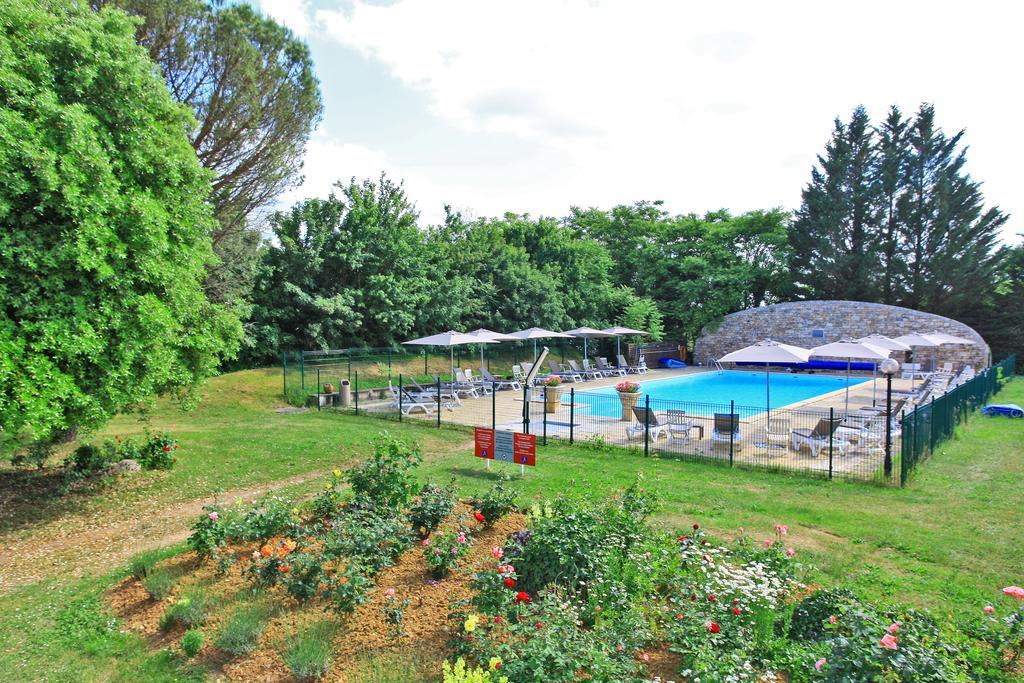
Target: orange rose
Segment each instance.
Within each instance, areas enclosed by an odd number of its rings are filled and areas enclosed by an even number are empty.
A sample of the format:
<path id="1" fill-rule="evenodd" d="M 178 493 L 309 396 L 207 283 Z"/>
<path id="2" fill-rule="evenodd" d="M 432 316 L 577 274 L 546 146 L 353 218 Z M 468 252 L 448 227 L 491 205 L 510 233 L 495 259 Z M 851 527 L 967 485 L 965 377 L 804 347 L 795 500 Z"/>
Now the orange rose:
<path id="1" fill-rule="evenodd" d="M 278 570 L 282 573 L 288 573 L 291 569 L 289 565 L 285 564 L 282 564 Z"/>
<path id="2" fill-rule="evenodd" d="M 273 549 L 268 545 L 263 545 L 260 551 L 264 557 L 268 557 L 272 555 Z"/>
<path id="3" fill-rule="evenodd" d="M 287 552 L 291 552 L 295 550 L 297 546 L 296 542 L 292 540 L 285 540 L 283 545 Z"/>

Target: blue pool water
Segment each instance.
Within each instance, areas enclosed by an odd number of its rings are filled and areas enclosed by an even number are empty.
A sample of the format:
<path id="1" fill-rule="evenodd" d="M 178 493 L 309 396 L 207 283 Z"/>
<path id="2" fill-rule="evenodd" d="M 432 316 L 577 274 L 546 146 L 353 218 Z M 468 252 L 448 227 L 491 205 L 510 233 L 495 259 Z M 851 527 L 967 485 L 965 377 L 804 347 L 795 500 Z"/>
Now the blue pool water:
<path id="1" fill-rule="evenodd" d="M 711 371 L 672 378 L 645 381 L 644 376 L 631 375 L 628 380 L 639 382 L 642 407 L 645 394 L 650 396 L 651 409 L 660 411 L 677 407 L 693 414 L 709 415 L 715 412 L 727 411 L 731 401 L 735 401 L 737 412 L 746 415 L 764 411 L 766 407 L 765 373 L 749 371 Z M 772 372 L 770 379 L 771 408 L 778 408 L 844 388 L 847 378 L 838 376 L 778 373 Z M 621 410 L 617 394 L 613 386 L 589 391 L 577 386 L 576 403 L 588 405 L 590 415 L 617 416 Z M 850 387 L 870 380 L 863 377 L 850 377 Z M 563 395 L 563 401 L 568 402 L 568 393 Z"/>

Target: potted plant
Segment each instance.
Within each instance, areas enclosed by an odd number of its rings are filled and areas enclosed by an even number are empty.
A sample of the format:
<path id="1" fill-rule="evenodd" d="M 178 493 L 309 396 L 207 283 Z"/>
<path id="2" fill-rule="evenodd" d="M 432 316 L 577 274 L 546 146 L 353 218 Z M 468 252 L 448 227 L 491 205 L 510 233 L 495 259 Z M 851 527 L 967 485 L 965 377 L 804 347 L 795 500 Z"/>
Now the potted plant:
<path id="1" fill-rule="evenodd" d="M 333 394 L 335 388 L 332 383 L 327 383 L 323 385 L 323 393 L 328 394 Z"/>
<path id="2" fill-rule="evenodd" d="M 618 394 L 621 404 L 621 419 L 624 421 L 632 421 L 633 417 L 633 409 L 638 403 L 640 396 L 640 383 L 628 381 L 624 381 L 616 384 L 615 388 Z"/>
<path id="3" fill-rule="evenodd" d="M 561 378 L 557 376 L 550 376 L 544 380 L 543 385 L 545 388 L 546 413 L 555 413 L 561 404 L 561 397 L 563 390 Z"/>

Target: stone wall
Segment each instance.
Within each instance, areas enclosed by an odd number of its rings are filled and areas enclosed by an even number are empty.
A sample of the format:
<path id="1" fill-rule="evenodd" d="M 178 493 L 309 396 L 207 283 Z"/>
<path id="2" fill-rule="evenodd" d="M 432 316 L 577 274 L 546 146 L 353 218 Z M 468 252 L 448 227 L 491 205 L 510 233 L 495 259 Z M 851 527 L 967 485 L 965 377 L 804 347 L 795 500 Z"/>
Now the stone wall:
<path id="1" fill-rule="evenodd" d="M 705 328 L 695 344 L 694 361 L 705 366 L 725 354 L 761 340 L 768 339 L 808 348 L 848 338 L 857 338 L 876 333 L 891 337 L 914 332 L 926 333 L 936 331 L 975 340 L 976 345 L 946 345 L 918 350 L 916 361 L 934 358 L 938 365 L 951 360 L 956 368 L 970 363 L 978 370 L 988 366 L 990 349 L 984 339 L 971 327 L 949 318 L 901 307 L 854 301 L 805 301 L 778 304 L 745 310 L 726 316 L 719 325 Z M 893 354 L 896 359 L 903 361 L 900 354 Z"/>

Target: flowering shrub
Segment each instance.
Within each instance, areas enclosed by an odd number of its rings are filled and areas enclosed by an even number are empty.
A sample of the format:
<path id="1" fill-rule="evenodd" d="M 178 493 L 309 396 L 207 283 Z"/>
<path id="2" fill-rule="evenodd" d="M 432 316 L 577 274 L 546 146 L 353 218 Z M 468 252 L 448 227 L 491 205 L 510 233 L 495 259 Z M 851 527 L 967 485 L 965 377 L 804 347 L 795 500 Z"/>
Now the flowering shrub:
<path id="1" fill-rule="evenodd" d="M 640 389 L 640 383 L 629 381 L 624 381 L 615 385 L 615 391 L 622 393 L 639 393 Z"/>
<path id="2" fill-rule="evenodd" d="M 440 579 L 447 575 L 458 563 L 461 558 L 468 550 L 472 543 L 472 539 L 469 535 L 467 530 L 463 528 L 438 533 L 423 541 L 425 559 L 434 579 Z"/>
<path id="3" fill-rule="evenodd" d="M 562 384 L 562 380 L 560 376 L 556 375 L 552 375 L 547 377 L 542 381 L 542 385 L 546 387 L 554 388 L 559 386 Z"/>
<path id="4" fill-rule="evenodd" d="M 336 520 L 321 536 L 324 554 L 331 559 L 354 561 L 371 573 L 375 573 L 394 563 L 398 556 L 411 545 L 412 533 L 404 518 L 390 510 L 377 510 L 353 505 L 346 508 L 345 514 Z"/>
<path id="5" fill-rule="evenodd" d="M 174 454 L 179 447 L 178 442 L 165 432 L 152 435 L 147 434 L 147 441 L 138 451 L 137 458 L 141 466 L 145 469 L 171 469 L 178 460 Z"/>
<path id="6" fill-rule="evenodd" d="M 516 500 L 519 495 L 518 490 L 506 487 L 510 478 L 506 475 L 500 479 L 481 497 L 475 500 L 474 504 L 482 517 L 481 523 L 489 527 L 510 512 L 516 509 Z"/>
<path id="7" fill-rule="evenodd" d="M 314 498 L 311 505 L 311 511 L 315 519 L 326 521 L 332 519 L 340 513 L 342 501 L 342 478 L 343 472 L 339 469 L 335 469 L 325 486 Z"/>
<path id="8" fill-rule="evenodd" d="M 492 677 L 492 671 L 479 668 L 468 668 L 464 659 L 459 657 L 453 667 L 447 660 L 443 664 L 442 670 L 443 678 L 443 683 L 509 683 L 509 679 L 504 676 Z M 491 664 L 492 667 L 496 668 L 501 665 L 499 661 L 497 665 Z"/>
<path id="9" fill-rule="evenodd" d="M 203 512 L 192 526 L 192 532 L 187 542 L 190 548 L 202 559 L 206 559 L 211 555 L 214 549 L 224 544 L 227 538 L 227 528 L 222 517 L 224 513 L 220 505 L 215 504 L 203 507 Z"/>
<path id="10" fill-rule="evenodd" d="M 418 498 L 409 510 L 409 519 L 413 529 L 423 537 L 429 536 L 438 526 L 444 518 L 451 514 L 456 502 L 455 487 L 454 481 L 450 486 L 442 487 L 429 483 L 422 486 Z"/>
<path id="11" fill-rule="evenodd" d="M 422 461 L 418 447 L 407 443 L 386 433 L 382 433 L 373 443 L 373 453 L 370 460 L 356 464 L 346 472 L 345 477 L 350 485 L 356 499 L 364 498 L 381 507 L 401 508 L 405 506 L 415 491 L 415 481 L 410 471 Z"/>
<path id="12" fill-rule="evenodd" d="M 291 528 L 296 522 L 297 511 L 292 500 L 281 496 L 273 495 L 250 501 L 248 508 L 238 504 L 226 520 L 226 534 L 229 539 L 248 541 L 267 539 L 280 534 L 295 530 Z"/>

